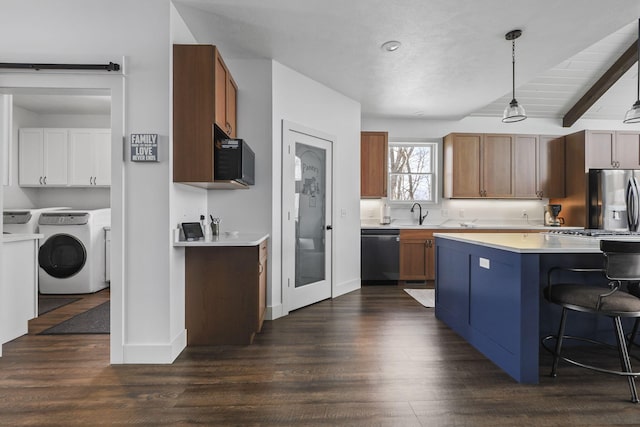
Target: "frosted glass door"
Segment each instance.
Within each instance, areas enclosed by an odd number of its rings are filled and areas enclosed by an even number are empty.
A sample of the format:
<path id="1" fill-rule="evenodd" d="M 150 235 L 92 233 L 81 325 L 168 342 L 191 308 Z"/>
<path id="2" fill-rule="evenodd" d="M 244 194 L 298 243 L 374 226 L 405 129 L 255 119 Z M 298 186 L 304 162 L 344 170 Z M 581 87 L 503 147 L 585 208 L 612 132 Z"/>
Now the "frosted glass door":
<path id="1" fill-rule="evenodd" d="M 325 175 L 326 163 L 326 150 L 300 143 L 296 143 L 295 150 L 295 218 L 296 222 L 295 287 L 300 287 L 326 279 L 325 268 L 326 250 L 325 233 L 327 224 L 325 215 L 326 205 L 326 179 Z"/>

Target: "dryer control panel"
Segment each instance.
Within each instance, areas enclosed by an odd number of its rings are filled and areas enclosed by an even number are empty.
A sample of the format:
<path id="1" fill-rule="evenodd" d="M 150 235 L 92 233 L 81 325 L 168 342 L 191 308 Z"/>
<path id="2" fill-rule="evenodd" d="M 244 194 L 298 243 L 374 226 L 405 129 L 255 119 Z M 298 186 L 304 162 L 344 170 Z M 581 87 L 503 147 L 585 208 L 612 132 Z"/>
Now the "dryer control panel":
<path id="1" fill-rule="evenodd" d="M 89 219 L 89 213 L 57 212 L 45 213 L 40 214 L 39 223 L 41 225 L 83 225 L 88 223 Z"/>

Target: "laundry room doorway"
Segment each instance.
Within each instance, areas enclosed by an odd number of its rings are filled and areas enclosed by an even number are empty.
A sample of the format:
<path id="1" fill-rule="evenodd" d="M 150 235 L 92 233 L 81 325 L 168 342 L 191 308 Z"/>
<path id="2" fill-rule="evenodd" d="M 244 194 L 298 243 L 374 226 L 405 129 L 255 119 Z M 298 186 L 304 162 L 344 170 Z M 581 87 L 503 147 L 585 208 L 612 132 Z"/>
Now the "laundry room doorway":
<path id="1" fill-rule="evenodd" d="M 40 281 L 48 286 L 40 289 L 40 298 L 45 297 L 42 306 L 72 300 L 52 309 L 76 318 L 76 324 L 102 324 L 97 333 L 109 333 L 109 355 L 111 363 L 121 363 L 123 350 L 123 296 L 124 164 L 121 151 L 124 134 L 124 75 L 118 74 L 104 75 L 71 73 L 0 73 L 0 96 L 3 102 L 2 162 L 3 189 L 0 193 L 0 205 L 3 209 L 55 207 L 72 209 L 39 213 L 42 232 L 46 235 L 41 244 L 49 242 L 42 258 L 49 261 Z M 66 161 L 67 183 L 47 186 L 46 178 L 33 184 L 23 175 L 30 171 L 26 157 L 35 159 L 35 163 L 44 164 L 48 154 L 57 159 L 52 164 Z M 60 152 L 32 151 L 28 143 L 24 147 L 19 144 L 30 139 L 20 135 L 21 129 L 34 129 L 37 138 L 38 132 L 58 138 L 65 134 L 67 154 L 63 157 Z M 102 318 L 97 323 L 80 315 L 84 313 Z M 0 243 L 0 259 L 8 246 Z M 72 267 L 65 270 L 58 267 L 65 263 Z M 12 129 L 7 132 L 6 123 L 11 123 Z M 58 334 L 76 333 L 71 329 Z M 43 313 L 36 320 L 44 319 L 47 314 Z M 10 102 L 12 106 L 8 114 L 6 107 Z"/>

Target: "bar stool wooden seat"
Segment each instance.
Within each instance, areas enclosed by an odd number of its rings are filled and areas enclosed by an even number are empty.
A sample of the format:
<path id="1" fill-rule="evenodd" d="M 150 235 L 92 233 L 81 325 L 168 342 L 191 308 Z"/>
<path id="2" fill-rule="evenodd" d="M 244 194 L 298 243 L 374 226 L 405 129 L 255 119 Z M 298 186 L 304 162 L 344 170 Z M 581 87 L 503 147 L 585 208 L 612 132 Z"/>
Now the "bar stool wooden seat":
<path id="1" fill-rule="evenodd" d="M 548 274 L 548 284 L 543 293 L 546 300 L 563 308 L 557 335 L 550 335 L 542 339 L 542 346 L 554 355 L 551 376 L 556 377 L 559 360 L 600 372 L 627 377 L 632 403 L 638 403 L 638 395 L 634 380 L 640 373 L 632 371 L 629 352 L 640 318 L 640 298 L 624 290 L 628 281 L 640 281 L 640 242 L 630 241 L 601 240 L 600 245 L 605 263 L 604 269 L 552 268 Z M 565 335 L 567 316 L 569 310 L 610 317 L 613 321 L 618 352 L 620 358 L 621 370 L 606 369 L 577 361 L 561 355 L 563 341 L 567 339 L 578 340 L 600 345 L 609 345 L 601 341 Z M 593 284 L 573 283 L 565 281 L 554 283 L 554 279 L 559 276 L 561 271 L 577 273 L 603 272 L 604 276 L 601 285 Z M 635 326 L 630 338 L 629 347 L 626 341 L 621 318 L 636 318 Z M 556 340 L 554 350 L 548 346 L 548 340 Z"/>

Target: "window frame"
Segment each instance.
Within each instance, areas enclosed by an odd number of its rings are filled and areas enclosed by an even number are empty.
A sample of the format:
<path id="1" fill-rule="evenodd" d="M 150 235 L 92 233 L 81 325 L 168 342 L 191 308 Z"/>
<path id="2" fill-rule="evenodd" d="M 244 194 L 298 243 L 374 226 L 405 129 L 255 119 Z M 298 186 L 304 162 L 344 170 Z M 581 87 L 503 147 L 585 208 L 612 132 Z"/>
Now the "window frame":
<path id="1" fill-rule="evenodd" d="M 415 203 L 419 203 L 429 205 L 437 205 L 439 202 L 439 180 L 438 167 L 439 163 L 438 150 L 439 145 L 437 141 L 433 140 L 427 141 L 389 141 L 387 149 L 387 170 L 386 172 L 388 185 L 387 186 L 387 198 L 388 202 L 394 205 L 406 205 Z M 409 200 L 395 200 L 391 198 L 391 174 L 399 175 L 391 170 L 391 152 L 394 147 L 401 147 L 403 146 L 423 147 L 427 146 L 431 147 L 431 173 L 420 173 L 420 175 L 431 175 L 432 178 L 431 185 L 432 200 L 417 199 Z M 412 175 L 408 173 L 400 173 L 400 175 Z"/>

